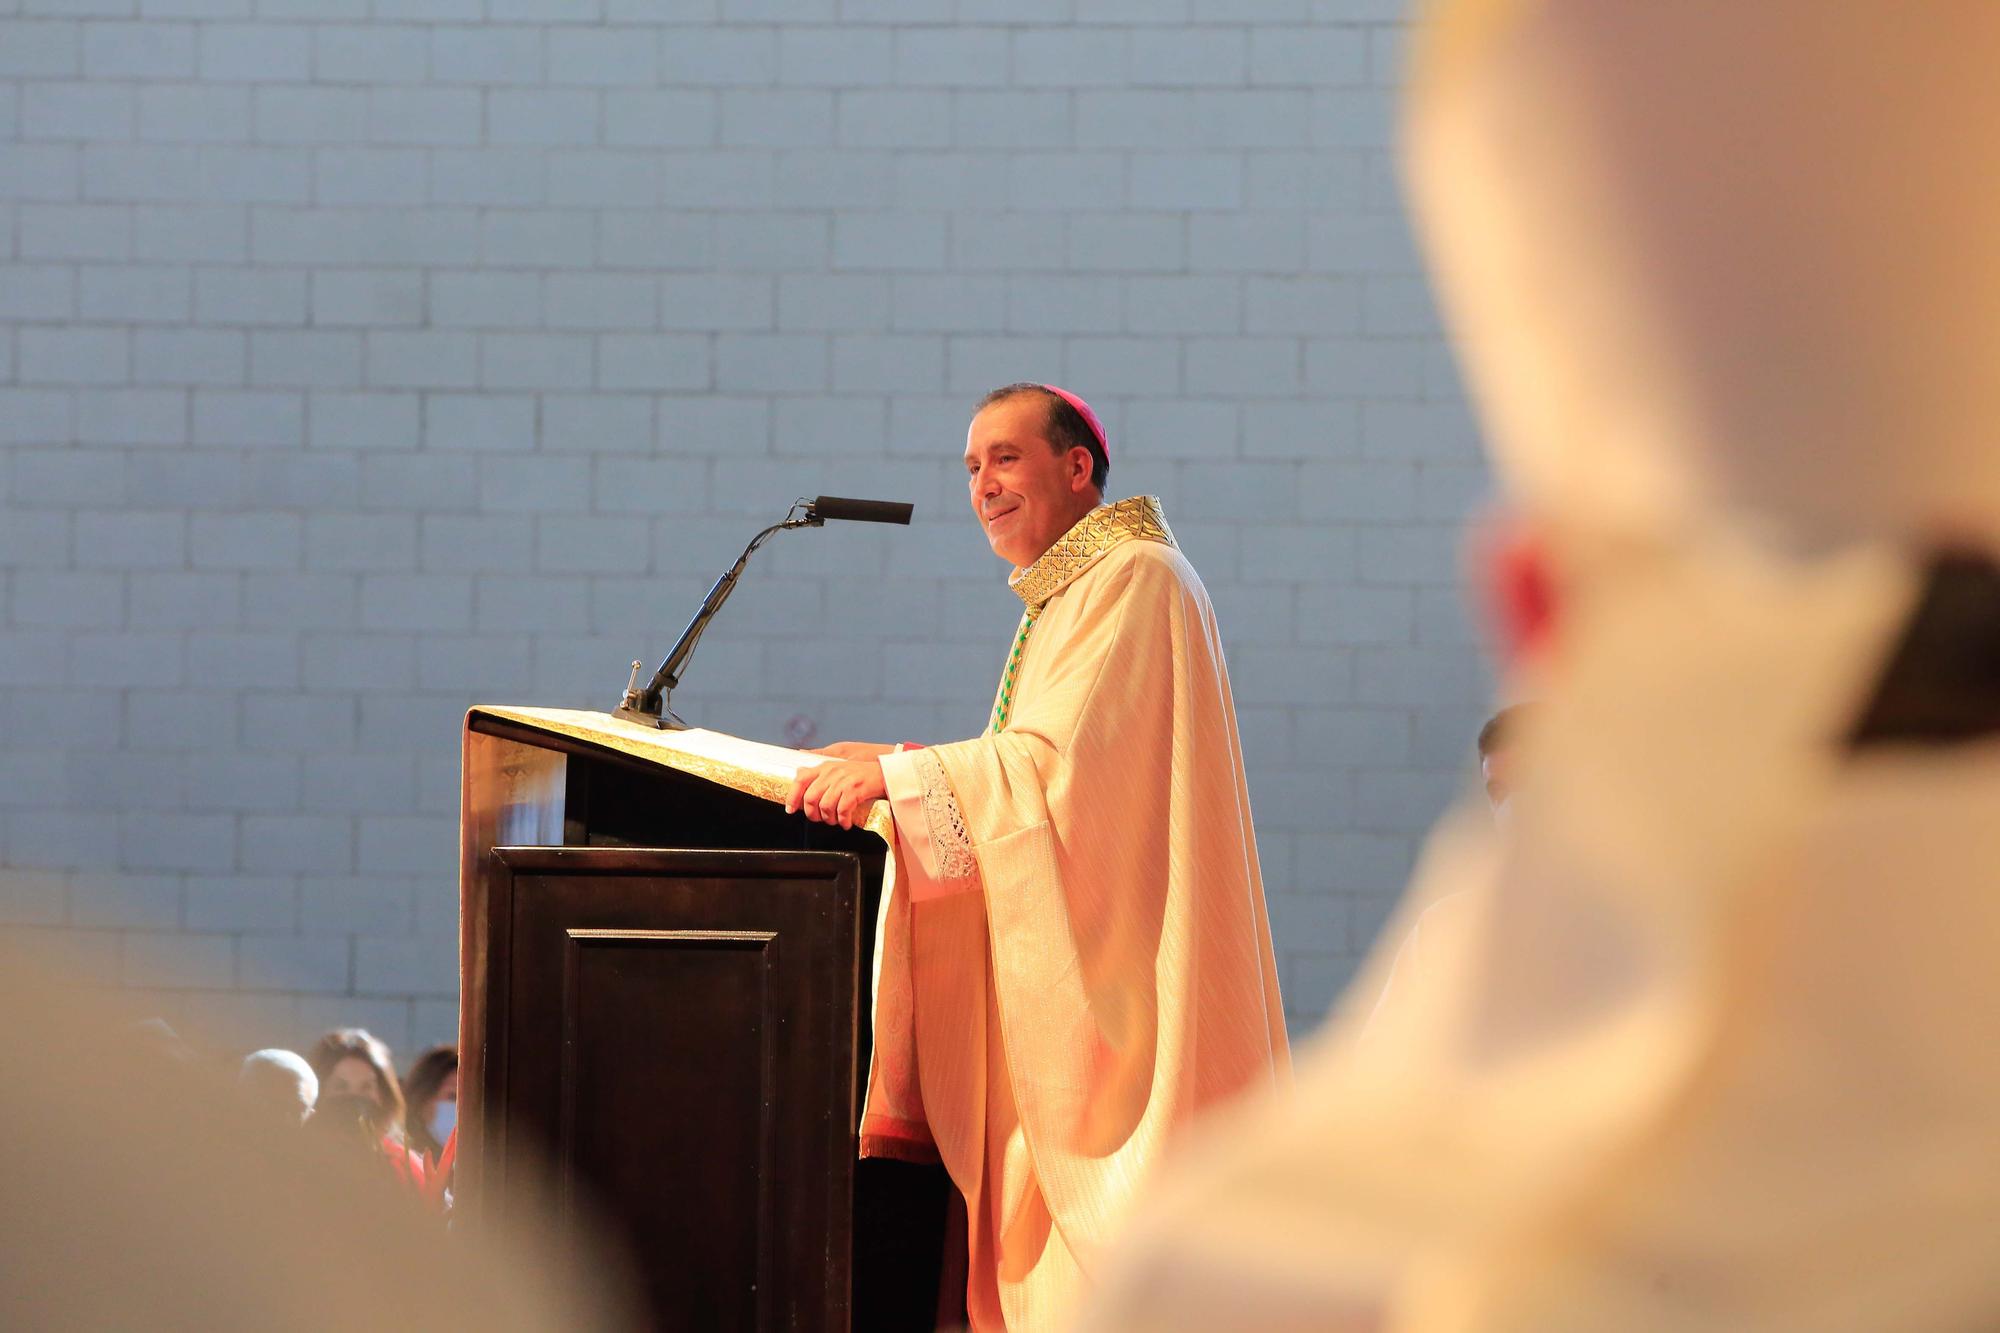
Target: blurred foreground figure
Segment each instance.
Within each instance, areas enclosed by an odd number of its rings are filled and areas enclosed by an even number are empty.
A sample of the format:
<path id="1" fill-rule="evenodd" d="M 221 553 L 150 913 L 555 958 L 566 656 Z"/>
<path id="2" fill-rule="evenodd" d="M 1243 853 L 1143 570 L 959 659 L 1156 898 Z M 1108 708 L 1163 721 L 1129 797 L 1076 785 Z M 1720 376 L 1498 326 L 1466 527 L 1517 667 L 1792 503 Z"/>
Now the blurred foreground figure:
<path id="1" fill-rule="evenodd" d="M 1418 44 L 1407 165 L 1439 287 L 1516 517 L 1486 550 L 1497 622 L 1514 655 L 1508 690 L 1545 700 L 1521 738 L 1537 790 L 1499 835 L 1483 810 L 1447 819 L 1352 1003 L 1302 1064 L 1296 1092 L 1223 1125 L 1152 1202 L 1086 1324 L 1092 1329 L 1934 1329 L 2000 1326 L 2000 1053 L 2000 444 L 2000 169 L 2000 7 L 1971 3 L 1494 0 L 1441 6 Z M 1426 904 L 1467 893 L 1464 927 L 1358 1043 L 1354 1037 L 1395 944 Z"/>
<path id="2" fill-rule="evenodd" d="M 0 946 L 0 1068 L 21 1073 L 0 1083 L 0 1327 L 16 1333 L 165 1329 L 350 1331 L 374 1333 L 385 1325 L 492 1330 L 605 1330 L 629 1327 L 609 1292 L 623 1288 L 593 1254 L 566 1256 L 554 1243 L 519 1235 L 445 1233 L 378 1171 L 272 1117 L 268 1108 L 209 1071 L 161 1057 L 114 1008 L 115 996 L 59 984 L 10 948 Z M 571 1259 L 591 1267 L 588 1287 L 562 1278 Z"/>

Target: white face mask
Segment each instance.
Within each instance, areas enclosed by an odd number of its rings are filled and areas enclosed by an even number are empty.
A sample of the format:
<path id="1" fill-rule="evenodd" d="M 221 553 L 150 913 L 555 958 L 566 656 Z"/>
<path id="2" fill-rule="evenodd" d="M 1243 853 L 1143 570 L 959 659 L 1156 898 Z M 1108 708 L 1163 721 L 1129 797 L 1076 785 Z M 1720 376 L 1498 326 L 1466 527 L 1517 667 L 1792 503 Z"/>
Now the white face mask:
<path id="1" fill-rule="evenodd" d="M 456 1101 L 440 1101 L 433 1104 L 428 1119 L 428 1127 L 434 1140 L 441 1145 L 447 1141 L 455 1127 L 456 1119 Z"/>

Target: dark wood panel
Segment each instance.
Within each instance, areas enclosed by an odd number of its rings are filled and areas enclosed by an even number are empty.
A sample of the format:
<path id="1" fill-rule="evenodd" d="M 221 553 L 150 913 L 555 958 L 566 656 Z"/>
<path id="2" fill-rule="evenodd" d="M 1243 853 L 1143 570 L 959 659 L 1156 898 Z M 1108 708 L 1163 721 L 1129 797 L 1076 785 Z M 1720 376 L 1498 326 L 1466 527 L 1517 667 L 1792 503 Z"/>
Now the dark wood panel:
<path id="1" fill-rule="evenodd" d="M 862 956 L 872 959 L 878 902 L 888 851 L 878 836 L 861 829 L 847 830 L 810 821 L 771 802 L 710 783 L 703 779 L 580 742 L 568 756 L 564 797 L 564 842 L 570 846 L 785 849 L 850 852 L 861 867 Z M 872 1032 L 864 996 L 857 1050 L 858 1067 L 865 1072 L 872 1052 Z"/>
<path id="2" fill-rule="evenodd" d="M 491 1065 L 482 1095 L 502 1112 L 508 1156 L 531 1143 L 553 1158 L 557 1180 L 618 1223 L 651 1297 L 656 1328 L 809 1330 L 845 1326 L 850 1280 L 856 1038 L 860 958 L 858 866 L 845 854 L 503 847 L 505 914 L 512 919 L 509 976 L 489 1011 L 506 1014 L 504 1078 Z"/>
<path id="3" fill-rule="evenodd" d="M 458 1192 L 463 1226 L 491 1205 L 561 1212 L 563 1197 L 590 1198 L 630 1247 L 662 1328 L 930 1330 L 936 1310 L 949 1186 L 940 1168 L 855 1159 L 854 1126 L 871 1044 L 861 969 L 869 957 L 886 851 L 874 835 L 815 824 L 774 804 L 592 744 L 475 714 L 468 721 L 462 831 L 462 1060 Z M 740 1300 L 747 1284 L 712 1276 L 751 1270 L 757 1301 Z M 550 1178 L 527 1166 L 555 1154 Z"/>
<path id="4" fill-rule="evenodd" d="M 780 1085 L 777 1045 L 784 1018 L 778 1010 L 778 936 L 771 931 L 569 929 L 563 965 L 561 1106 L 553 1143 L 559 1181 L 595 1183 L 594 1209 L 621 1219 L 646 1270 L 672 1280 L 654 1301 L 670 1300 L 691 1327 L 724 1328 L 733 1313 L 757 1311 L 756 1327 L 771 1326 L 763 1312 L 775 1287 L 775 1161 Z M 566 1219 L 573 1200 L 562 1200 Z"/>

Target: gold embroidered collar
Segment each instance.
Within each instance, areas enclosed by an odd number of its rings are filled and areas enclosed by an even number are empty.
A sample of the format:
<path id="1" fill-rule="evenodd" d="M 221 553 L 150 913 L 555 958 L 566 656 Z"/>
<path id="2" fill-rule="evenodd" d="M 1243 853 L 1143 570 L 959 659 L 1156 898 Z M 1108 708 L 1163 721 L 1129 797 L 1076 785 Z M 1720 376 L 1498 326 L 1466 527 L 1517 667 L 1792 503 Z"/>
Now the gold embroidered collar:
<path id="1" fill-rule="evenodd" d="M 1092 565 L 1103 553 L 1128 540 L 1148 540 L 1176 546 L 1157 496 L 1135 496 L 1091 510 L 1026 568 L 1017 569 L 1009 578 L 1009 585 L 1025 603 L 1031 615 L 1038 615 L 1047 601 Z"/>

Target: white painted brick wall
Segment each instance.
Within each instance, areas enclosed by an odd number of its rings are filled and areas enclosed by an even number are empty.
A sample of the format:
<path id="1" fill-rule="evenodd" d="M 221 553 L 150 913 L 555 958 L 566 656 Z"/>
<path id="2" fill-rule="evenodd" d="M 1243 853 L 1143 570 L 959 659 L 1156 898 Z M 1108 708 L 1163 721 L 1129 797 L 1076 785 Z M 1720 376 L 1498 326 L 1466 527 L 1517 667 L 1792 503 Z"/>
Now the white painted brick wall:
<path id="1" fill-rule="evenodd" d="M 760 557 L 691 669 L 679 704 L 698 721 L 775 740 L 796 715 L 826 738 L 958 737 L 979 728 L 1016 609 L 962 505 L 955 455 L 971 400 L 1012 378 L 1060 378 L 1094 399 L 1114 434 L 1114 491 L 1157 490 L 1212 591 L 1230 652 L 1289 1007 L 1302 1023 L 1325 1010 L 1389 908 L 1422 830 L 1464 778 L 1488 683 L 1460 592 L 1459 528 L 1486 486 L 1472 431 L 1397 201 L 1388 146 L 1401 37 L 1398 0 L 341 0 L 24 0 L 0 21 L 0 923 L 102 967 L 172 1018 L 206 1005 L 255 1039 L 302 1042 L 331 1022 L 365 1022 L 401 1047 L 451 1034 L 458 717 L 476 699 L 606 706 L 634 656 L 656 660 L 742 540 L 801 493 L 885 494 L 918 503 L 913 528 L 787 534 Z"/>

